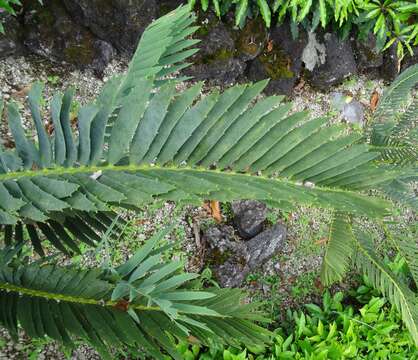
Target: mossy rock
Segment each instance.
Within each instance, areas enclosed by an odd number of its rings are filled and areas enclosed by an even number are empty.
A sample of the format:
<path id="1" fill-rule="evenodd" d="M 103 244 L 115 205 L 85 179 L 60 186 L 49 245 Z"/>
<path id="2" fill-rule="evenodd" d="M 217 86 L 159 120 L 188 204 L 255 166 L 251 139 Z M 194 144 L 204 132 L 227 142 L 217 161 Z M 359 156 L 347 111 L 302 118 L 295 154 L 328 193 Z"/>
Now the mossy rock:
<path id="1" fill-rule="evenodd" d="M 373 69 L 376 69 L 383 65 L 383 56 L 382 52 L 377 49 L 376 44 L 376 37 L 373 33 L 369 33 L 367 39 L 357 39 L 354 44 L 355 44 L 355 53 L 358 67 L 360 71 L 369 71 Z"/>
<path id="2" fill-rule="evenodd" d="M 195 36 L 201 40 L 198 46 L 200 50 L 193 58 L 193 65 L 184 71 L 185 75 L 192 76 L 197 80 L 210 80 L 211 84 L 216 85 L 222 85 L 233 82 L 244 72 L 246 65 L 245 61 L 239 57 L 232 29 L 226 24 L 218 19 L 215 15 L 209 13 L 205 13 L 199 17 L 198 24 L 200 27 Z M 207 16 L 206 20 L 201 20 L 203 16 Z"/>
<path id="3" fill-rule="evenodd" d="M 292 69 L 292 60 L 289 54 L 287 54 L 281 49 L 277 47 L 270 52 L 265 51 L 258 58 L 263 66 L 265 71 L 269 78 L 273 80 L 284 79 L 289 79 L 294 77 L 295 75 Z"/>
<path id="4" fill-rule="evenodd" d="M 37 2 L 33 3 L 25 15 L 24 22 L 25 45 L 33 52 L 45 57 L 52 61 L 59 62 L 63 61 L 77 66 L 81 68 L 91 68 L 100 73 L 110 60 L 113 55 L 113 49 L 110 44 L 98 39 L 89 31 L 74 22 L 70 17 L 60 0 L 51 0 L 40 6 Z"/>
<path id="5" fill-rule="evenodd" d="M 23 30 L 21 25 L 15 16 L 10 15 L 5 13 L 0 13 L 0 22 L 3 24 L 5 31 L 4 35 L 0 33 L 0 59 L 10 56 L 15 55 L 19 55 L 24 53 L 23 38 Z"/>
<path id="6" fill-rule="evenodd" d="M 145 28 L 155 19 L 163 13 L 159 13 L 160 0 L 61 0 L 63 4 L 73 19 L 87 28 L 98 38 L 110 43 L 121 52 L 130 55 L 135 51 L 139 39 Z M 174 6 L 179 3 L 177 0 L 169 1 L 167 0 L 162 2 L 161 6 L 165 5 L 166 10 L 170 10 L 170 6 Z"/>
<path id="7" fill-rule="evenodd" d="M 266 44 L 261 54 L 255 59 L 251 63 L 248 69 L 247 74 L 248 78 L 253 81 L 258 81 L 267 78 L 271 79 L 265 90 L 265 94 L 278 94 L 291 95 L 294 86 L 302 71 L 302 61 L 301 59 L 303 51 L 307 43 L 307 35 L 305 31 L 300 31 L 299 38 L 293 39 L 290 29 L 290 24 L 285 23 L 272 29 L 269 35 L 269 39 Z"/>
<path id="8" fill-rule="evenodd" d="M 262 52 L 266 45 L 267 41 L 267 30 L 262 20 L 259 16 L 258 18 L 247 21 L 245 27 L 241 30 L 234 32 L 235 43 L 238 54 L 246 60 L 250 60 L 255 58 Z"/>

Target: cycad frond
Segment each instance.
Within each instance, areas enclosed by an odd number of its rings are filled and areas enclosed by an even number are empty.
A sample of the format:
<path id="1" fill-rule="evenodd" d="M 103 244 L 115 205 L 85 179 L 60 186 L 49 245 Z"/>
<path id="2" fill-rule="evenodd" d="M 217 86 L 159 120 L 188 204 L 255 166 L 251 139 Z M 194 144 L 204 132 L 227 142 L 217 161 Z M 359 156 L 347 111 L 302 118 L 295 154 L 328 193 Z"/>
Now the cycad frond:
<path id="1" fill-rule="evenodd" d="M 73 211 L 66 214 L 52 214 L 51 218 L 44 221 L 35 221 L 28 223 L 19 222 L 15 225 L 2 225 L 0 228 L 4 234 L 3 242 L 7 246 L 23 242 L 25 238 L 30 239 L 31 243 L 35 250 L 39 255 L 44 256 L 44 252 L 42 244 L 42 239 L 46 239 L 57 249 L 67 255 L 79 253 L 79 241 L 89 246 L 95 246 L 103 239 L 102 234 L 107 233 L 108 239 L 116 239 L 120 237 L 123 232 L 122 228 L 125 222 L 124 220 L 112 211 L 101 211 L 93 212 Z"/>
<path id="2" fill-rule="evenodd" d="M 399 311 L 406 326 L 409 330 L 416 344 L 418 345 L 418 309 L 416 299 L 416 295 L 409 289 L 407 285 L 401 282 L 396 276 L 379 258 L 374 251 L 373 243 L 369 235 L 361 231 L 356 231 L 354 238 L 357 248 L 357 253 L 355 257 L 355 264 L 372 282 L 375 287 L 380 290 Z"/>
<path id="3" fill-rule="evenodd" d="M 348 269 L 354 248 L 353 235 L 349 215 L 338 212 L 334 214 L 332 223 L 331 223 L 324 257 L 321 270 L 321 280 L 326 287 L 337 281 L 341 280 Z"/>
<path id="4" fill-rule="evenodd" d="M 416 286 L 418 287 L 418 245 L 417 241 L 418 227 L 418 223 L 416 223 L 407 228 L 407 233 L 398 232 L 395 234 L 387 229 L 386 230 L 387 235 L 393 240 L 400 255 L 407 261 L 408 267 Z"/>
<path id="5" fill-rule="evenodd" d="M 417 177 L 418 155 L 418 96 L 411 98 L 411 91 L 418 83 L 418 65 L 414 65 L 403 72 L 385 92 L 374 115 L 370 136 L 370 142 L 374 151 L 380 151 L 379 162 L 388 164 L 392 168 L 400 172 L 398 177 L 380 186 L 381 190 L 391 199 L 413 209 L 417 209 L 418 198 L 413 189 L 407 183 Z"/>
<path id="6" fill-rule="evenodd" d="M 72 131 L 69 120 L 73 94 L 71 90 L 54 97 L 51 104 L 51 115 L 54 125 L 53 137 L 46 133 L 40 116 L 41 86 L 35 85 L 29 96 L 29 103 L 38 136 L 37 144 L 26 137 L 16 103 L 7 104 L 7 116 L 16 147 L 15 151 L 1 151 L 0 156 L 0 220 L 3 225 L 14 225 L 19 222 L 42 229 L 42 224 L 48 224 L 50 242 L 55 237 L 74 251 L 65 223 L 75 218 L 95 219 L 96 214 L 109 211 L 111 206 L 136 208 L 157 199 L 184 201 L 197 203 L 204 199 L 228 201 L 245 198 L 293 206 L 297 204 L 331 208 L 344 212 L 372 217 L 383 217 L 391 204 L 358 192 L 389 181 L 396 176 L 396 172 L 375 166 L 373 161 L 379 154 L 371 151 L 366 144 L 360 144 L 358 135 L 344 135 L 342 126 L 327 126 L 327 118 L 309 119 L 305 112 L 288 115 L 290 104 L 282 104 L 282 96 L 268 97 L 254 104 L 255 99 L 267 85 L 267 81 L 232 87 L 221 94 L 215 92 L 204 97 L 200 95 L 202 84 L 198 83 L 182 93 L 176 93 L 175 82 L 160 83 L 161 75 L 192 53 L 182 49 L 192 44 L 183 38 L 196 30 L 189 26 L 192 19 L 185 8 L 180 8 L 152 24 L 145 32 L 126 75 L 117 77 L 108 82 L 96 102 L 80 109 L 77 117 L 78 132 Z M 159 35 L 166 45 L 175 39 L 177 46 L 165 45 L 160 49 L 152 49 L 153 42 Z"/>
<path id="7" fill-rule="evenodd" d="M 402 107 L 406 105 L 409 99 L 411 90 L 413 89 L 418 82 L 418 65 L 413 65 L 401 73 L 383 94 L 382 98 L 381 98 L 374 114 L 374 120 L 380 123 L 396 121 L 397 123 L 401 114 Z"/>
<path id="8" fill-rule="evenodd" d="M 391 133 L 389 136 L 380 136 L 375 133 L 373 140 L 373 149 L 380 152 L 381 155 L 379 160 L 389 164 L 405 166 L 414 165 L 418 164 L 418 139 L 408 137 L 407 135 L 401 135 L 397 134 L 395 135 Z"/>
<path id="9" fill-rule="evenodd" d="M 398 202 L 405 206 L 414 210 L 414 211 L 418 211 L 418 197 L 410 183 L 404 181 L 401 179 L 396 179 L 391 182 L 382 186 L 381 188 L 384 193 L 391 199 L 396 202 Z"/>
<path id="10" fill-rule="evenodd" d="M 391 85 L 385 92 L 379 103 L 378 109 L 374 112 L 371 133 L 371 144 L 375 150 L 381 152 L 381 160 L 392 164 L 406 166 L 418 164 L 418 139 L 416 135 L 416 131 L 418 123 L 418 97 L 411 98 L 411 92 L 418 82 L 418 65 L 414 65 L 403 72 Z"/>
<path id="11" fill-rule="evenodd" d="M 256 320 L 264 320 L 262 316 L 252 311 L 254 306 L 240 305 L 243 294 L 240 290 L 220 290 L 196 291 L 187 287 L 187 283 L 199 275 L 179 272 L 182 265 L 176 262 L 165 263 L 161 262 L 161 249 L 154 249 L 156 244 L 168 231 L 162 231 L 153 237 L 126 263 L 109 275 L 97 270 L 79 270 L 38 263 L 24 266 L 8 265 L 6 261 L 1 263 L 0 272 L 0 322 L 16 337 L 19 324 L 31 338 L 40 338 L 46 335 L 67 345 L 71 345 L 75 338 L 82 338 L 97 348 L 105 358 L 111 358 L 107 351 L 112 347 L 130 346 L 140 348 L 153 358 L 164 359 L 160 347 L 176 359 L 181 359 L 167 333 L 181 340 L 186 340 L 190 335 L 204 344 L 209 344 L 209 339 L 214 339 L 229 344 L 237 345 L 241 343 L 262 344 L 269 341 L 270 333 L 252 322 Z M 11 260 L 9 255 L 0 257 Z"/>

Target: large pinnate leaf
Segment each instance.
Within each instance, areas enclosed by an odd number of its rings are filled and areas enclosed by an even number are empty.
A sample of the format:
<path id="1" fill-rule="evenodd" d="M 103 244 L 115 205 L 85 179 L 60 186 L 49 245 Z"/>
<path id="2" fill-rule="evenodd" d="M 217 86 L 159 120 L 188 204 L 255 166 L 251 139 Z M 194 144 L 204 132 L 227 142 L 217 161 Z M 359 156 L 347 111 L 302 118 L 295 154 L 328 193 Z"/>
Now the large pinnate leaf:
<path id="1" fill-rule="evenodd" d="M 238 345 L 243 342 L 257 345 L 269 341 L 270 333 L 252 322 L 254 320 L 265 321 L 251 306 L 240 304 L 244 294 L 238 289 L 197 291 L 190 288 L 190 282 L 199 275 L 180 272 L 181 264 L 176 262 L 166 263 L 162 262 L 162 253 L 165 247 L 158 248 L 157 244 L 172 229 L 168 228 L 158 233 L 124 264 L 114 270 L 112 276 L 98 269 L 80 270 L 36 262 L 29 265 L 12 264 L 10 260 L 20 249 L 7 248 L 0 253 L 0 324 L 8 329 L 13 337 L 17 338 L 20 325 L 31 338 L 42 338 L 46 335 L 69 346 L 73 345 L 74 339 L 83 339 L 93 345 L 105 359 L 111 359 L 110 348 L 131 347 L 141 351 L 154 359 L 166 359 L 160 350 L 163 349 L 175 359 L 183 359 L 175 347 L 175 342 L 167 334 L 185 342 L 190 335 L 197 341 L 207 345 L 214 340 L 225 343 Z"/>
<path id="2" fill-rule="evenodd" d="M 393 181 L 381 186 L 382 191 L 390 198 L 410 208 L 417 209 L 418 198 L 414 190 L 414 182 L 417 179 L 418 169 L 418 97 L 413 95 L 413 89 L 418 85 L 418 65 L 413 65 L 402 73 L 385 91 L 373 116 L 370 129 L 370 142 L 374 150 L 380 152 L 378 160 L 382 163 L 397 169 L 401 174 Z"/>
<path id="3" fill-rule="evenodd" d="M 342 126 L 328 126 L 326 118 L 309 119 L 308 113 L 289 114 L 290 105 L 282 102 L 282 97 L 275 96 L 253 103 L 268 81 L 233 87 L 222 93 L 214 92 L 206 96 L 200 96 L 201 84 L 197 83 L 182 93 L 176 92 L 176 81 L 162 77 L 184 66 L 183 60 L 194 53 L 187 48 L 195 43 L 186 38 L 196 29 L 189 26 L 193 20 L 186 8 L 180 8 L 151 24 L 142 37 L 127 74 L 113 78 L 107 83 L 96 101 L 81 108 L 78 114 L 77 132 L 72 130 L 69 119 L 73 93 L 71 89 L 53 98 L 50 108 L 54 129 L 52 136 L 46 134 L 41 117 L 41 85 L 35 85 L 29 96 L 29 103 L 38 136 L 36 142 L 26 137 L 16 103 L 7 104 L 6 113 L 16 146 L 15 150 L 0 151 L 0 223 L 4 225 L 9 244 L 11 234 L 17 239 L 16 223 L 24 223 L 36 248 L 40 251 L 38 232 L 47 237 L 58 249 L 76 250 L 72 235 L 79 230 L 82 242 L 93 243 L 98 239 L 97 231 L 110 220 L 106 214 L 112 206 L 135 208 L 159 199 L 199 203 L 203 198 L 227 201 L 242 198 L 260 200 L 289 207 L 297 204 L 330 208 L 347 213 L 371 217 L 383 217 L 391 205 L 380 199 L 366 196 L 359 192 L 390 180 L 396 175 L 393 170 L 377 167 L 372 163 L 378 153 L 371 152 L 367 145 L 358 143 L 357 135 L 346 135 Z"/>

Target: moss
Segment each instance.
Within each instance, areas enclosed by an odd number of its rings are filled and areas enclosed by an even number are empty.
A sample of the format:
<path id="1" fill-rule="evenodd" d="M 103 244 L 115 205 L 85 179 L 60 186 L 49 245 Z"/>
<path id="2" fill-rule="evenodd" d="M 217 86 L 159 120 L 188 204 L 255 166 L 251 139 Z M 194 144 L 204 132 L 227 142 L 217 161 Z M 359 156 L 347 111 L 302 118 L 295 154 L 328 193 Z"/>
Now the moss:
<path id="1" fill-rule="evenodd" d="M 239 52 L 245 55 L 256 56 L 261 50 L 264 47 L 266 39 L 266 31 L 265 27 L 260 18 L 258 18 L 247 22 L 245 27 L 240 31 L 235 33 L 236 35 L 236 46 Z"/>
<path id="2" fill-rule="evenodd" d="M 86 35 L 82 38 L 82 42 L 78 43 L 70 44 L 72 45 L 66 47 L 64 51 L 65 59 L 69 62 L 82 65 L 87 65 L 91 63 L 95 57 L 94 48 L 93 42 L 91 37 Z"/>
<path id="3" fill-rule="evenodd" d="M 217 61 L 224 61 L 229 60 L 229 59 L 234 57 L 235 51 L 227 49 L 219 49 L 219 50 L 212 54 L 202 56 L 200 60 L 195 61 L 196 64 L 211 64 Z"/>
<path id="4" fill-rule="evenodd" d="M 36 13 L 36 21 L 38 24 L 42 24 L 42 26 L 47 27 L 51 27 L 54 25 L 55 21 L 55 17 L 53 13 L 47 8 L 40 8 Z"/>
<path id="5" fill-rule="evenodd" d="M 197 37 L 201 38 L 207 36 L 209 33 L 209 27 L 207 25 L 204 25 L 200 26 L 198 30 L 195 32 L 197 33 L 195 33 Z"/>
<path id="6" fill-rule="evenodd" d="M 368 48 L 364 48 L 364 52 L 366 56 L 367 61 L 371 63 L 374 63 L 379 60 L 379 59 L 381 55 L 380 53 L 373 51 L 373 49 Z"/>
<path id="7" fill-rule="evenodd" d="M 279 48 L 275 48 L 270 52 L 265 52 L 258 57 L 264 68 L 266 73 L 270 78 L 274 80 L 292 78 L 294 77 L 294 72 L 291 70 L 292 60 L 284 51 Z"/>
<path id="8" fill-rule="evenodd" d="M 219 249 L 215 248 L 211 253 L 210 259 L 209 257 L 208 260 L 208 264 L 212 266 L 220 266 L 224 264 L 227 260 L 231 258 L 232 254 L 232 252 L 228 250 L 224 252 L 221 252 Z"/>

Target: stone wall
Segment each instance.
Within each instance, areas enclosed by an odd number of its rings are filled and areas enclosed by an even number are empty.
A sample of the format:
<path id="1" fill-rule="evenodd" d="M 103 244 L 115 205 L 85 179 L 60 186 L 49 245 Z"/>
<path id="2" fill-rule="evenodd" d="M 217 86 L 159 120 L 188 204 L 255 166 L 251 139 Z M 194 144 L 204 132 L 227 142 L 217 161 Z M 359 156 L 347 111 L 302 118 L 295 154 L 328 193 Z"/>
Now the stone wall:
<path id="1" fill-rule="evenodd" d="M 194 65 L 184 72 L 198 80 L 208 80 L 215 85 L 226 85 L 239 81 L 256 81 L 267 78 L 271 80 L 265 92 L 290 95 L 297 81 L 302 77 L 318 90 L 326 90 L 353 74 L 365 73 L 372 77 L 382 77 L 388 80 L 394 79 L 400 69 L 394 48 L 381 54 L 375 50 L 376 41 L 372 33 L 364 43 L 352 36 L 342 41 L 335 34 L 323 31 L 308 33 L 300 28 L 297 40 L 292 37 L 289 24 L 283 24 L 268 31 L 260 19 L 249 20 L 243 30 L 234 29 L 232 18 L 225 17 L 221 23 L 211 12 L 200 15 L 198 22 L 200 27 L 195 37 L 201 38 L 200 51 L 193 58 Z M 181 0 L 44 0 L 44 7 L 36 0 L 27 0 L 17 18 L 0 13 L 0 17 L 5 25 L 6 35 L 0 35 L 0 58 L 32 52 L 45 57 L 54 62 L 66 62 L 82 68 L 91 68 L 99 75 L 117 53 L 127 57 L 131 56 L 143 31 L 150 22 L 181 4 Z M 418 62 L 418 48 L 413 57 L 407 55 L 402 64 L 402 69 Z"/>

